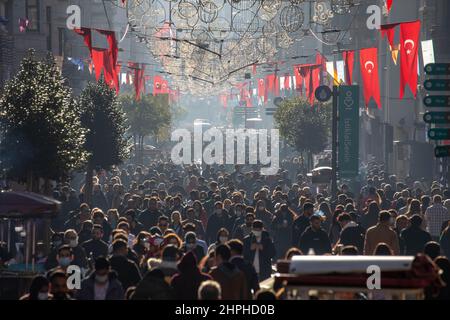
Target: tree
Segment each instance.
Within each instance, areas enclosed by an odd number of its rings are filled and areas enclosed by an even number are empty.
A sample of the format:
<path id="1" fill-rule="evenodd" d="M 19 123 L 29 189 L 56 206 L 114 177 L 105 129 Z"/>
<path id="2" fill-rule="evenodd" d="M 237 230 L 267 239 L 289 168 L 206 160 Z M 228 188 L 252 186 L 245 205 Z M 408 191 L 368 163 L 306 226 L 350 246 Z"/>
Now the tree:
<path id="1" fill-rule="evenodd" d="M 86 136 L 85 148 L 89 153 L 84 194 L 85 198 L 84 201 L 90 203 L 92 194 L 92 181 L 93 171 L 96 167 L 108 170 L 112 165 L 116 165 L 121 163 L 128 157 L 128 143 L 125 137 L 126 128 L 125 116 L 122 112 L 114 90 L 110 89 L 102 78 L 98 83 L 88 83 L 87 87 L 83 90 L 80 97 L 81 115 L 81 122 L 83 126 L 89 130 Z"/>
<path id="2" fill-rule="evenodd" d="M 142 160 L 142 156 L 144 145 L 144 138 L 147 136 L 151 136 L 157 141 L 167 139 L 170 135 L 170 131 L 172 120 L 172 112 L 168 103 L 167 95 L 159 95 L 155 96 L 149 95 L 143 96 L 138 102 L 133 94 L 125 94 L 120 97 L 121 104 L 126 116 L 128 128 L 128 132 L 134 137 L 134 146 L 138 160 Z"/>
<path id="3" fill-rule="evenodd" d="M 56 180 L 66 177 L 70 170 L 80 168 L 86 161 L 87 153 L 83 148 L 86 131 L 81 125 L 79 117 L 79 109 L 77 103 L 73 100 L 71 89 L 66 85 L 55 63 L 53 56 L 49 55 L 42 61 L 36 61 L 34 51 L 30 50 L 29 54 L 22 61 L 18 73 L 6 85 L 0 103 L 1 134 L 0 151 L 2 165 L 8 177 L 21 182 L 27 181 L 28 190 L 39 191 L 38 184 L 39 178 Z"/>
<path id="4" fill-rule="evenodd" d="M 292 98 L 294 99 L 285 100 L 275 112 L 274 117 L 277 127 L 280 131 L 280 135 L 285 139 L 288 144 L 300 152 L 307 152 L 310 159 L 309 163 L 311 163 L 312 155 L 322 152 L 326 148 L 331 131 L 331 108 L 330 104 L 316 104 L 311 107 L 308 101 L 301 98 Z"/>

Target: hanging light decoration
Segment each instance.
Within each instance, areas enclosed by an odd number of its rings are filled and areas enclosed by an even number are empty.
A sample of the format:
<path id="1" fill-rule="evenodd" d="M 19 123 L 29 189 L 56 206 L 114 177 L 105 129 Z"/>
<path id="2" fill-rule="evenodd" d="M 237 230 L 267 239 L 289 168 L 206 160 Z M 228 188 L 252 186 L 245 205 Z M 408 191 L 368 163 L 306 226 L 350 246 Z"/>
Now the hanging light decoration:
<path id="1" fill-rule="evenodd" d="M 132 30 L 139 38 L 144 39 L 149 50 L 161 64 L 163 72 L 170 75 L 172 83 L 182 91 L 197 95 L 208 95 L 229 88 L 230 84 L 242 82 L 245 74 L 251 72 L 251 66 L 256 63 L 260 64 L 271 61 L 278 51 L 289 49 L 296 40 L 303 38 L 310 26 L 304 26 L 304 3 L 309 2 L 305 0 L 134 0 L 126 0 L 125 7 Z M 353 0 L 318 1 L 314 3 L 312 22 L 325 27 L 335 14 L 344 14 L 352 5 Z M 115 5 L 121 7 L 122 0 L 108 0 Z"/>

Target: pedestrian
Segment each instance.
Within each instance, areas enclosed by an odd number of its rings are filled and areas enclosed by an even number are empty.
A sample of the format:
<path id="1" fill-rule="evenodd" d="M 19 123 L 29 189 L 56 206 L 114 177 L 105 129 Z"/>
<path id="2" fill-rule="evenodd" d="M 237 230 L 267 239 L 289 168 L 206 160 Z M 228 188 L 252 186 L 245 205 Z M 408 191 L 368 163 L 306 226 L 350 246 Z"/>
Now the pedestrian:
<path id="1" fill-rule="evenodd" d="M 259 290 L 259 282 L 258 275 L 253 265 L 249 262 L 244 259 L 243 255 L 243 251 L 244 247 L 242 241 L 237 239 L 233 239 L 229 241 L 228 240 L 227 244 L 230 248 L 231 255 L 230 262 L 234 264 L 244 273 L 247 283 L 247 288 L 249 291 L 249 296 L 251 296 Z"/>
<path id="2" fill-rule="evenodd" d="M 197 260 L 193 252 L 186 253 L 178 264 L 178 272 L 173 277 L 171 281 L 171 285 L 174 290 L 175 298 L 179 300 L 193 300 L 197 299 L 198 294 L 198 290 L 202 282 L 212 279 L 210 275 L 201 272 L 197 265 Z"/>
<path id="3" fill-rule="evenodd" d="M 128 246 L 126 241 L 118 239 L 113 242 L 113 250 L 112 255 L 110 258 L 111 268 L 117 272 L 118 278 L 122 285 L 124 290 L 131 286 L 135 286 L 140 281 L 142 277 L 137 264 L 133 261 L 127 258 L 128 252 Z"/>
<path id="4" fill-rule="evenodd" d="M 331 254 L 331 245 L 330 240 L 326 232 L 321 227 L 321 217 L 317 215 L 312 215 L 310 218 L 310 227 L 307 228 L 301 236 L 299 242 L 299 248 L 301 251 L 309 254 L 310 250 L 311 250 L 317 255 Z"/>
<path id="5" fill-rule="evenodd" d="M 118 280 L 117 273 L 111 270 L 111 265 L 107 258 L 102 256 L 95 259 L 95 269 L 88 278 L 82 281 L 81 285 L 81 289 L 77 291 L 76 296 L 77 300 L 124 300 L 124 293 L 122 285 Z"/>
<path id="6" fill-rule="evenodd" d="M 258 274 L 259 281 L 263 281 L 270 277 L 272 272 L 272 260 L 276 254 L 276 250 L 272 240 L 268 232 L 264 230 L 264 226 L 262 220 L 254 220 L 252 227 L 252 233 L 245 237 L 243 242 L 244 246 L 243 253 L 244 259 L 252 264 Z"/>
<path id="7" fill-rule="evenodd" d="M 395 255 L 399 255 L 399 244 L 398 237 L 396 233 L 390 226 L 391 214 L 387 211 L 381 211 L 379 214 L 378 224 L 370 228 L 366 231 L 364 249 L 364 255 L 373 255 L 376 247 L 379 243 L 386 243 L 393 251 Z"/>
<path id="8" fill-rule="evenodd" d="M 202 282 L 198 290 L 198 300 L 221 300 L 222 298 L 221 289 L 220 285 L 217 281 L 209 280 L 207 281 Z"/>
<path id="9" fill-rule="evenodd" d="M 92 233 L 92 238 L 81 244 L 83 248 L 88 257 L 95 259 L 100 256 L 106 257 L 108 254 L 108 244 L 103 240 L 103 225 L 97 224 L 93 226 Z"/>
<path id="10" fill-rule="evenodd" d="M 433 198 L 433 205 L 427 208 L 425 212 L 425 218 L 427 230 L 431 235 L 434 241 L 438 241 L 442 231 L 444 224 L 446 227 L 450 219 L 450 214 L 446 207 L 442 203 L 442 197 L 439 195 L 435 195 Z"/>
<path id="11" fill-rule="evenodd" d="M 400 234 L 400 238 L 402 241 L 404 248 L 402 254 L 407 255 L 415 255 L 423 251 L 425 244 L 432 240 L 431 235 L 426 231 L 421 228 L 423 221 L 422 217 L 418 214 L 414 214 L 409 220 L 410 226 L 406 227 Z"/>
<path id="12" fill-rule="evenodd" d="M 235 265 L 229 261 L 231 257 L 231 251 L 228 245 L 221 244 L 215 248 L 215 255 L 216 265 L 210 272 L 211 277 L 220 284 L 223 300 L 242 300 L 251 299 L 251 296 L 248 296 L 247 282 L 244 273 Z"/>
<path id="13" fill-rule="evenodd" d="M 49 280 L 46 277 L 39 275 L 35 277 L 34 277 L 30 285 L 29 293 L 26 294 L 19 299 L 22 300 L 50 300 L 54 297 L 49 293 L 49 288 L 50 284 Z"/>

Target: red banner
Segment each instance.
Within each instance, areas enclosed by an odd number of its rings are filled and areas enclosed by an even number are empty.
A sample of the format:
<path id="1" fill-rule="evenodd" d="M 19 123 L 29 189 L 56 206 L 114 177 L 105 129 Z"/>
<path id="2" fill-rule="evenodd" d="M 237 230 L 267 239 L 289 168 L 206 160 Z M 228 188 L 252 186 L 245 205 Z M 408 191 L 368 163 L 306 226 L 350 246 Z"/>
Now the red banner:
<path id="1" fill-rule="evenodd" d="M 405 87 L 407 85 L 409 86 L 415 98 L 417 96 L 418 68 L 418 52 L 420 37 L 420 30 L 421 24 L 419 20 L 412 22 L 402 23 L 400 27 L 401 28 L 400 33 L 400 99 L 402 99 L 404 95 Z"/>
<path id="2" fill-rule="evenodd" d="M 258 79 L 258 96 L 259 98 L 263 98 L 264 103 L 268 102 L 267 101 L 267 91 L 265 81 L 262 77 L 261 79 Z"/>
<path id="3" fill-rule="evenodd" d="M 360 49 L 360 65 L 363 85 L 364 95 L 366 107 L 367 107 L 371 97 L 377 103 L 378 109 L 381 109 L 380 88 L 378 68 L 378 48 L 368 48 L 366 49 Z"/>
<path id="4" fill-rule="evenodd" d="M 348 51 L 344 51 L 343 54 L 343 58 L 345 66 L 345 70 L 346 84 L 350 86 L 353 82 L 353 72 L 354 68 L 355 52 L 352 50 Z"/>

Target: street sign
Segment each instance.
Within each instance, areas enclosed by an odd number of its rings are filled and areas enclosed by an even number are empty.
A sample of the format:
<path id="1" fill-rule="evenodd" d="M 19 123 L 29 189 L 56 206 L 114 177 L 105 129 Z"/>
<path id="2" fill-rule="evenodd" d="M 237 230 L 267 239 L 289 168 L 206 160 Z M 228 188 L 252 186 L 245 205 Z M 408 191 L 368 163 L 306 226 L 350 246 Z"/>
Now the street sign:
<path id="1" fill-rule="evenodd" d="M 425 106 L 430 107 L 450 107 L 450 96 L 442 95 L 437 95 L 433 96 L 426 96 L 423 101 Z"/>
<path id="2" fill-rule="evenodd" d="M 323 85 L 324 86 L 319 86 L 315 91 L 315 95 L 316 99 L 320 102 L 326 102 L 330 100 L 331 99 L 332 93 L 331 89 L 327 86 Z"/>
<path id="3" fill-rule="evenodd" d="M 359 172 L 359 107 L 359 86 L 339 86 L 338 125 L 338 170 L 340 178 L 352 178 L 357 176 Z"/>
<path id="4" fill-rule="evenodd" d="M 435 148 L 435 155 L 437 158 L 450 157 L 450 145 L 446 145 L 448 146 L 439 146 Z"/>
<path id="5" fill-rule="evenodd" d="M 450 112 L 428 112 L 424 114 L 423 118 L 426 123 L 443 124 L 445 124 L 450 123 Z"/>
<path id="6" fill-rule="evenodd" d="M 450 79 L 429 79 L 424 82 L 424 88 L 429 91 L 450 91 Z"/>
<path id="7" fill-rule="evenodd" d="M 433 129 L 429 129 L 428 134 L 429 139 L 434 140 L 446 140 L 450 139 L 450 128 L 437 128 Z"/>
<path id="8" fill-rule="evenodd" d="M 425 66 L 425 73 L 428 75 L 450 75 L 450 63 L 433 63 Z"/>

